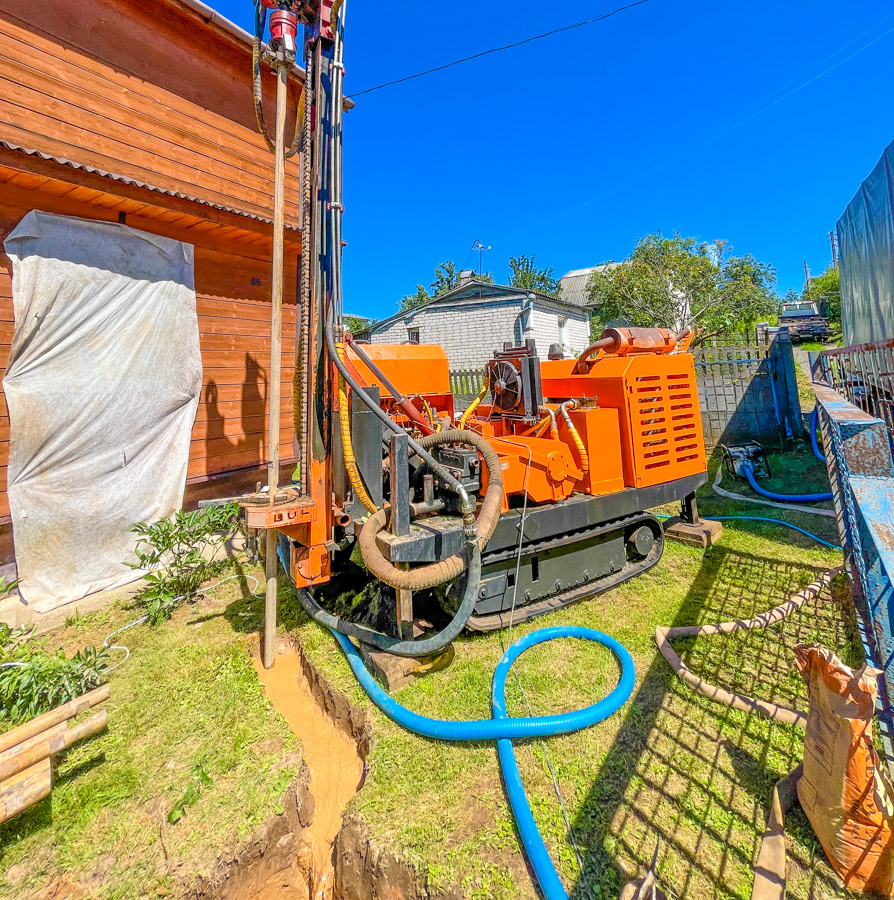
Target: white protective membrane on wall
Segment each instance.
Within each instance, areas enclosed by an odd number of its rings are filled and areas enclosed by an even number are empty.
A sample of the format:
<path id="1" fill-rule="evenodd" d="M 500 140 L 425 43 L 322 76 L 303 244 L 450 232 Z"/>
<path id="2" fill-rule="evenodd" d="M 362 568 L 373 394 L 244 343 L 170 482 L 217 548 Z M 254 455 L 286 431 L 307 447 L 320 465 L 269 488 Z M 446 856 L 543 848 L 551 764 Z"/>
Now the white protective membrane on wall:
<path id="1" fill-rule="evenodd" d="M 187 473 L 190 438 L 202 384 L 202 373 L 191 245 L 117 225 L 32 211 L 25 216 L 4 243 L 13 265 L 14 333 L 9 364 L 3 383 L 10 414 L 9 498 L 21 595 L 28 604 L 44 613 L 97 591 L 129 583 L 137 574 L 123 562 L 134 561 L 132 523 L 170 516 L 181 507 Z"/>

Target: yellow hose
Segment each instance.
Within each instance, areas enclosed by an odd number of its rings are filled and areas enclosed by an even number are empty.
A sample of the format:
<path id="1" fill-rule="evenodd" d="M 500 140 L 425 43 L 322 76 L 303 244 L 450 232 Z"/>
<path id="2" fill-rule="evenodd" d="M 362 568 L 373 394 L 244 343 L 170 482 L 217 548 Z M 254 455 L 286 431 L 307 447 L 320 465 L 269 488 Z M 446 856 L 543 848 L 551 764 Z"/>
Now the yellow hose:
<path id="1" fill-rule="evenodd" d="M 442 431 L 442 423 L 439 417 L 436 417 L 434 411 L 431 406 L 425 398 L 419 398 L 422 400 L 423 406 L 432 429 L 435 433 Z"/>
<path id="2" fill-rule="evenodd" d="M 378 509 L 365 488 L 354 455 L 350 428 L 349 407 L 347 393 L 343 376 L 339 373 L 338 382 L 338 397 L 339 415 L 343 448 L 344 464 L 353 490 L 356 498 L 370 513 L 375 514 Z M 343 343 L 337 341 L 336 348 L 339 358 L 344 362 L 345 352 Z"/>
<path id="3" fill-rule="evenodd" d="M 579 452 L 581 465 L 582 474 L 585 478 L 589 470 L 589 466 L 588 455 L 584 444 L 570 417 L 567 407 L 571 404 L 573 409 L 576 405 L 576 401 L 569 401 L 560 405 L 560 409 L 568 429 Z"/>
<path id="4" fill-rule="evenodd" d="M 460 420 L 459 429 L 465 429 L 468 421 L 486 396 L 489 390 L 489 380 L 485 377 L 483 386 L 479 394 L 470 406 L 464 412 Z"/>
<path id="5" fill-rule="evenodd" d="M 538 423 L 521 433 L 521 436 L 534 437 L 541 437 L 545 432 L 550 422 L 549 416 L 544 416 Z"/>

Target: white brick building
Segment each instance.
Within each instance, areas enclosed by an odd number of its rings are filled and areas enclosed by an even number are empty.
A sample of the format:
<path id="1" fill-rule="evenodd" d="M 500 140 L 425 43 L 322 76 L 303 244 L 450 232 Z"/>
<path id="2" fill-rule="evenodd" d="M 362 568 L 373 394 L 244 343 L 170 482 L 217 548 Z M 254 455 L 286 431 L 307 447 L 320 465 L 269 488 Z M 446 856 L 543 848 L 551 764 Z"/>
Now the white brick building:
<path id="1" fill-rule="evenodd" d="M 447 354 L 451 371 L 482 368 L 505 343 L 520 344 L 527 338 L 534 338 L 540 359 L 546 359 L 551 344 L 559 344 L 567 357 L 581 353 L 590 344 L 588 310 L 545 295 L 512 287 L 488 284 L 471 279 L 430 302 L 377 323 L 369 329 L 369 339 L 374 343 L 416 343 L 441 345 Z"/>

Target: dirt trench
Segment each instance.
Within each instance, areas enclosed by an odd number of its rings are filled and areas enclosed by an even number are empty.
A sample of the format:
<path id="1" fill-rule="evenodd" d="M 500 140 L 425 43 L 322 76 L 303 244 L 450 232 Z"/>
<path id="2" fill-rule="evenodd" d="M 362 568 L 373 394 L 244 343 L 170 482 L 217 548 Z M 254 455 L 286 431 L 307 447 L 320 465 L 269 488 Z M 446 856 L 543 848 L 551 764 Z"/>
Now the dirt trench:
<path id="1" fill-rule="evenodd" d="M 362 787 L 372 738 L 364 711 L 351 706 L 347 698 L 331 688 L 303 654 L 296 640 L 280 639 L 275 668 L 264 671 L 255 652 L 255 666 L 270 701 L 302 741 L 303 770 L 283 799 L 283 815 L 273 816 L 260 825 L 243 844 L 218 856 L 208 877 L 200 877 L 184 896 L 190 900 L 429 900 L 462 900 L 460 890 L 430 891 L 426 879 L 409 864 L 372 842 L 363 824 L 356 820 L 343 821 L 344 807 Z"/>

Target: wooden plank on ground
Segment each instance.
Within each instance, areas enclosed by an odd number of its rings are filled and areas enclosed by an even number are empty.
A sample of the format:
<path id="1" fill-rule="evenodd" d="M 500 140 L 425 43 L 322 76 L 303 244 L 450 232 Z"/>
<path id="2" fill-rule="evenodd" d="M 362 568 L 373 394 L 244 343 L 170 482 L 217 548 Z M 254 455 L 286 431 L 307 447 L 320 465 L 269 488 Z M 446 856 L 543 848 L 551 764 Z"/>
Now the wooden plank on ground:
<path id="1" fill-rule="evenodd" d="M 110 695 L 110 686 L 106 684 L 23 724 L 5 733 L 0 735 L 0 753 L 18 745 L 27 740 L 109 699 Z"/>
<path id="2" fill-rule="evenodd" d="M 50 759 L 46 758 L 12 777 L 0 782 L 0 822 L 5 822 L 50 795 L 52 787 L 52 764 Z"/>

